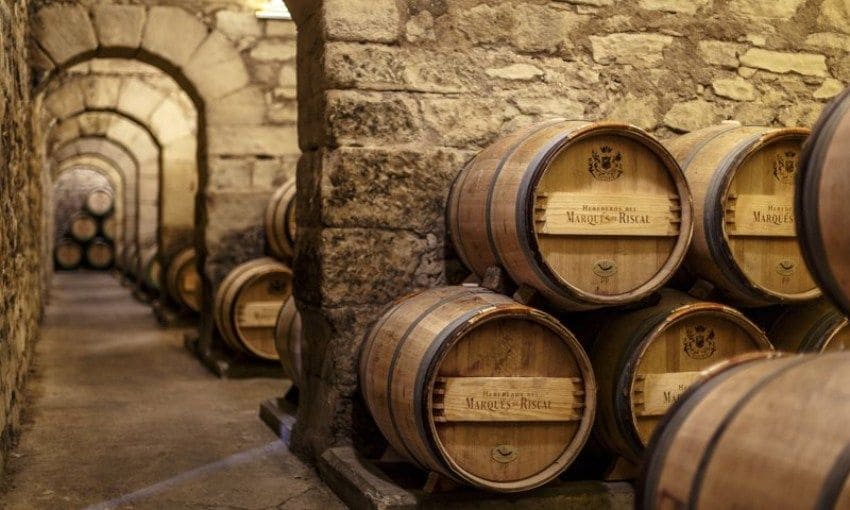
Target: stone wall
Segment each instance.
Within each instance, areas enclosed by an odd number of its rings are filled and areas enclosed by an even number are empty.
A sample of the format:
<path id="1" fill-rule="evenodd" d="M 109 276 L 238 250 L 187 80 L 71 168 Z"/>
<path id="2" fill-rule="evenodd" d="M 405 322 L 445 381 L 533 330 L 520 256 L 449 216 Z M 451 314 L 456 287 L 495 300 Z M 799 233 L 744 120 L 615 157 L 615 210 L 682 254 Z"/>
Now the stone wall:
<path id="1" fill-rule="evenodd" d="M 28 0 L 19 0 L 14 2 L 0 2 L 0 131 L 2 138 L 0 146 L 0 207 L 5 221 L 0 222 L 0 287 L 2 291 L 0 299 L 0 469 L 4 466 L 11 444 L 20 431 L 24 387 L 35 341 L 38 335 L 38 323 L 42 308 L 41 269 L 44 265 L 41 250 L 42 218 L 42 199 L 41 172 L 33 150 L 33 127 L 31 121 L 30 73 L 27 58 L 28 18 Z"/>
<path id="2" fill-rule="evenodd" d="M 414 289 L 443 284 L 463 275 L 446 239 L 443 214 L 449 185 L 466 160 L 498 136 L 548 116 L 625 120 L 664 138 L 732 118 L 748 124 L 811 126 L 826 100 L 839 92 L 850 79 L 850 4 L 839 0 L 287 0 L 299 26 L 298 61 L 301 159 L 299 167 L 299 237 L 296 260 L 297 294 L 309 342 L 306 384 L 293 447 L 312 456 L 339 443 L 375 443 L 358 394 L 357 359 L 363 333 L 389 301 Z"/>

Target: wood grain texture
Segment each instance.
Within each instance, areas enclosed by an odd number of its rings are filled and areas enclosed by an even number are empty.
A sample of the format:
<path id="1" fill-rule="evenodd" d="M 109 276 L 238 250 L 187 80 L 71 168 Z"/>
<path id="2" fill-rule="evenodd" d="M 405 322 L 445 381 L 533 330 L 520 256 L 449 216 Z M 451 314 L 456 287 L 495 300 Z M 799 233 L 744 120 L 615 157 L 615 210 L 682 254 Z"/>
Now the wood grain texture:
<path id="1" fill-rule="evenodd" d="M 105 269 L 110 267 L 114 261 L 114 249 L 111 244 L 100 239 L 96 239 L 87 245 L 85 251 L 86 257 L 86 261 L 92 268 L 99 269 Z"/>
<path id="2" fill-rule="evenodd" d="M 493 143 L 468 164 L 452 186 L 447 212 L 447 223 L 454 245 L 464 263 L 481 278 L 490 266 L 502 266 L 515 282 L 533 288 L 560 307 L 571 310 L 589 309 L 634 302 L 661 288 L 683 261 L 692 233 L 692 206 L 686 181 L 677 163 L 662 145 L 646 133 L 634 127 L 615 123 L 590 123 L 555 119 L 517 131 Z"/>
<path id="3" fill-rule="evenodd" d="M 276 322 L 274 334 L 275 338 L 275 346 L 285 374 L 293 383 L 296 387 L 303 386 L 303 370 L 304 342 L 300 316 L 293 297 L 290 297 L 280 311 Z"/>
<path id="4" fill-rule="evenodd" d="M 143 252 L 141 259 L 142 277 L 142 281 L 150 290 L 159 291 L 160 289 L 160 279 L 161 275 L 160 271 L 161 267 L 158 258 L 158 251 L 156 247 L 151 247 Z"/>
<path id="5" fill-rule="evenodd" d="M 84 243 L 92 240 L 97 235 L 98 229 L 97 221 L 91 216 L 80 212 L 72 221 L 70 229 L 70 233 L 73 239 L 79 242 Z"/>
<path id="6" fill-rule="evenodd" d="M 847 198 L 850 194 L 850 150 L 846 141 L 850 138 L 850 88 L 834 100 L 823 112 L 804 148 L 795 204 L 798 232 L 807 264 L 827 296 L 846 314 L 850 314 L 850 219 L 847 213 Z"/>
<path id="7" fill-rule="evenodd" d="M 823 299 L 814 302 L 788 308 L 772 326 L 769 332 L 769 336 L 777 349 L 792 352 L 819 352 L 850 351 L 850 330 L 847 317 L 827 300 Z"/>
<path id="8" fill-rule="evenodd" d="M 745 306 L 760 306 L 782 303 L 799 303 L 816 298 L 820 291 L 806 268 L 794 228 L 793 198 L 800 151 L 808 130 L 787 128 L 743 127 L 736 125 L 723 125 L 691 133 L 665 143 L 683 167 L 693 194 L 696 217 L 694 238 L 685 263 L 691 272 L 714 285 L 725 300 Z"/>
<path id="9" fill-rule="evenodd" d="M 98 189 L 93 191 L 86 197 L 85 204 L 86 211 L 95 216 L 103 216 L 109 213 L 113 209 L 114 203 L 113 193 L 107 189 Z"/>
<path id="10" fill-rule="evenodd" d="M 297 229 L 295 200 L 296 194 L 296 179 L 291 179 L 278 188 L 271 198 L 265 212 L 264 223 L 268 249 L 270 255 L 285 261 L 291 261 L 294 255 L 295 239 Z"/>
<path id="11" fill-rule="evenodd" d="M 657 436 L 644 469 L 641 507 L 648 509 L 690 508 L 695 510 L 727 508 L 786 510 L 808 508 L 850 509 L 850 406 L 846 405 L 850 394 L 850 353 L 833 353 L 826 355 L 789 356 L 766 360 L 731 363 L 697 383 L 676 407 Z"/>
<path id="12" fill-rule="evenodd" d="M 197 258 L 194 248 L 186 248 L 181 250 L 168 262 L 165 281 L 168 294 L 176 301 L 192 311 L 199 313 L 201 308 L 201 292 L 200 277 L 197 267 Z"/>
<path id="13" fill-rule="evenodd" d="M 115 241 L 117 232 L 117 221 L 115 215 L 111 215 L 102 220 L 100 227 L 100 232 L 102 236 L 106 239 L 111 241 Z"/>
<path id="14" fill-rule="evenodd" d="M 599 407 L 595 435 L 607 450 L 638 463 L 652 434 L 663 416 L 701 371 L 719 362 L 747 352 L 773 349 L 765 333 L 736 310 L 718 303 L 699 301 L 681 293 L 665 290 L 658 304 L 643 309 L 611 316 L 596 338 L 591 351 L 591 357 L 599 386 Z"/>
<path id="15" fill-rule="evenodd" d="M 76 269 L 82 262 L 84 256 L 82 247 L 76 241 L 69 239 L 64 239 L 57 243 L 55 250 L 55 260 L 58 267 L 67 270 Z"/>
<path id="16" fill-rule="evenodd" d="M 570 465 L 587 438 L 595 409 L 595 384 L 588 360 L 575 338 L 550 316 L 519 304 L 502 295 L 475 287 L 447 287 L 421 292 L 394 303 L 370 331 L 363 346 L 360 367 L 361 388 L 368 407 L 382 432 L 397 451 L 427 470 L 440 473 L 459 482 L 494 491 L 509 492 L 527 490 L 550 481 Z M 526 408 L 520 412 L 506 411 L 507 419 L 493 418 L 494 408 L 523 407 L 523 397 Z M 539 408 L 548 406 L 559 408 L 557 421 L 550 420 L 552 414 Z M 564 395 L 552 395 L 562 385 Z M 565 407 L 573 408 L 568 420 Z"/>
<path id="17" fill-rule="evenodd" d="M 215 322 L 222 337 L 229 346 L 236 351 L 267 360 L 279 360 L 275 344 L 275 327 L 280 310 L 292 294 L 292 272 L 288 267 L 274 259 L 266 257 L 248 262 L 234 268 L 221 283 L 216 293 L 214 310 Z"/>

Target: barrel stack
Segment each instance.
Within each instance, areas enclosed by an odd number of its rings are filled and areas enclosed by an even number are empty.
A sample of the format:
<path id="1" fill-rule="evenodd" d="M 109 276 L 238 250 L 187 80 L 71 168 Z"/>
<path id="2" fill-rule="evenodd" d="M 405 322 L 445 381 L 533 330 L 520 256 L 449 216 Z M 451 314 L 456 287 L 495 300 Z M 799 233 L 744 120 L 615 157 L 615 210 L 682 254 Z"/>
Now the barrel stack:
<path id="1" fill-rule="evenodd" d="M 57 243 L 54 249 L 54 259 L 58 270 L 70 270 L 80 268 L 84 263 L 89 269 L 104 270 L 111 268 L 116 261 L 116 252 L 114 243 L 117 235 L 117 223 L 113 213 L 114 207 L 114 199 L 110 189 L 96 189 L 88 194 L 84 201 L 82 209 L 71 219 L 66 232 L 62 232 L 62 238 Z"/>

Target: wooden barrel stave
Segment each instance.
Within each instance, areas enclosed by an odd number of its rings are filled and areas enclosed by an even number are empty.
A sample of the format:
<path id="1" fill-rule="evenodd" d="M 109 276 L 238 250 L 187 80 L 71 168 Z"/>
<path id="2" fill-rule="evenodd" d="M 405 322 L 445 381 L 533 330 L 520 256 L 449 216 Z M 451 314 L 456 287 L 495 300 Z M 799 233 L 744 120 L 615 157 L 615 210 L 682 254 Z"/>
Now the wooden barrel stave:
<path id="1" fill-rule="evenodd" d="M 76 242 L 70 239 L 62 239 L 57 245 L 55 249 L 55 259 L 59 268 L 66 270 L 70 270 L 78 268 L 82 263 L 84 255 L 82 247 Z"/>
<path id="2" fill-rule="evenodd" d="M 104 216 L 110 212 L 113 208 L 114 203 L 114 199 L 112 191 L 108 189 L 96 189 L 89 193 L 89 194 L 86 198 L 85 205 L 86 211 L 95 216 L 99 217 Z"/>
<path id="3" fill-rule="evenodd" d="M 647 509 L 683 508 L 703 509 L 724 508 L 769 508 L 778 510 L 804 508 L 850 508 L 850 482 L 846 460 L 850 455 L 850 407 L 845 405 L 850 385 L 850 353 L 834 353 L 827 355 L 788 356 L 770 360 L 733 363 L 694 386 L 675 408 L 657 434 L 643 474 L 641 506 Z"/>
<path id="4" fill-rule="evenodd" d="M 74 217 L 71 223 L 70 232 L 73 239 L 79 242 L 84 243 L 91 241 L 97 235 L 98 227 L 96 220 L 88 214 L 80 213 Z"/>
<path id="5" fill-rule="evenodd" d="M 850 226 L 847 222 L 846 198 L 850 192 L 850 178 L 847 169 L 848 154 L 846 141 L 850 136 L 850 88 L 837 97 L 825 108 L 804 147 L 801 157 L 801 168 L 797 182 L 798 189 L 795 200 L 795 213 L 797 217 L 797 233 L 807 265 L 828 298 L 846 314 L 850 314 L 850 272 L 846 263 L 846 254 L 850 252 Z"/>
<path id="6" fill-rule="evenodd" d="M 197 256 L 194 248 L 188 247 L 177 252 L 167 264 L 165 280 L 166 289 L 171 298 L 193 312 L 199 313 L 201 309 L 201 287 L 200 276 L 197 270 Z"/>
<path id="7" fill-rule="evenodd" d="M 765 333 L 738 311 L 718 303 L 699 301 L 684 294 L 665 290 L 659 303 L 647 308 L 610 317 L 600 331 L 591 350 L 591 358 L 599 387 L 599 405 L 595 435 L 607 450 L 638 463 L 654 430 L 667 410 L 697 377 L 702 370 L 722 361 L 747 352 L 773 349 Z"/>
<path id="8" fill-rule="evenodd" d="M 770 328 L 769 336 L 771 340 L 778 349 L 790 352 L 826 352 L 850 350 L 850 330 L 847 317 L 826 300 L 822 299 L 814 302 L 788 308 Z"/>
<path id="9" fill-rule="evenodd" d="M 145 285 L 150 289 L 155 291 L 159 291 L 161 286 L 160 281 L 160 272 L 161 268 L 158 256 L 158 247 L 151 247 L 144 252 L 141 258 L 142 280 Z"/>
<path id="10" fill-rule="evenodd" d="M 744 306 L 763 306 L 772 304 L 800 302 L 817 298 L 819 291 L 806 270 L 795 234 L 791 202 L 794 191 L 792 167 L 808 130 L 792 128 L 741 127 L 727 124 L 691 133 L 664 143 L 682 165 L 693 194 L 696 218 L 693 241 L 685 264 L 689 271 L 714 285 L 725 299 Z M 775 221 L 764 220 L 767 215 L 779 218 Z M 749 219 L 753 215 L 761 215 L 762 219 Z"/>
<path id="11" fill-rule="evenodd" d="M 555 120 L 521 130 L 493 143 L 472 160 L 456 179 L 450 194 L 447 216 L 448 228 L 459 256 L 480 278 L 493 264 L 503 267 L 515 282 L 534 288 L 561 307 L 574 311 L 635 302 L 658 289 L 670 278 L 684 258 L 692 228 L 691 204 L 685 179 L 671 155 L 659 143 L 639 129 L 623 124 Z M 582 219 L 586 207 L 596 208 L 600 199 L 606 207 L 603 227 Z M 635 190 L 654 198 L 631 203 Z M 630 218 L 647 222 L 646 228 L 627 224 Z M 660 202 L 662 211 L 648 210 Z M 587 175 L 574 169 L 589 168 Z M 626 174 L 626 180 L 613 183 Z M 641 214 L 627 213 L 639 209 Z"/>
<path id="12" fill-rule="evenodd" d="M 106 239 L 110 241 L 115 241 L 117 232 L 117 221 L 114 215 L 111 215 L 102 220 L 100 227 L 100 231 L 102 236 Z"/>
<path id="13" fill-rule="evenodd" d="M 275 346 L 285 374 L 293 383 L 297 387 L 303 387 L 303 343 L 301 318 L 295 303 L 294 297 L 290 297 L 280 312 L 275 327 Z"/>
<path id="14" fill-rule="evenodd" d="M 284 260 L 291 260 L 294 256 L 296 226 L 295 217 L 295 207 L 296 183 L 295 179 L 291 179 L 278 188 L 270 200 L 265 212 L 264 221 L 267 242 L 270 254 L 275 257 Z"/>
<path id="15" fill-rule="evenodd" d="M 572 335 L 547 315 L 514 302 L 507 297 L 478 288 L 449 287 L 426 291 L 398 301 L 389 308 L 368 334 L 361 355 L 360 373 L 362 390 L 376 423 L 396 450 L 425 468 L 466 483 L 490 490 L 509 492 L 531 489 L 555 477 L 568 466 L 586 440 L 594 412 L 595 386 L 587 357 Z M 547 374 L 559 383 L 570 380 L 575 393 L 558 393 L 558 398 L 572 401 L 566 412 L 571 418 L 554 424 L 526 416 L 523 422 L 493 422 L 489 415 L 482 422 L 471 414 L 483 411 L 455 407 L 458 395 L 472 395 L 473 400 L 485 398 L 480 381 L 497 381 L 515 388 L 534 374 Z M 533 349 L 522 343 L 524 338 L 541 349 Z M 465 388 L 465 393 L 458 393 L 457 387 Z"/>
<path id="16" fill-rule="evenodd" d="M 85 252 L 86 252 L 86 260 L 89 265 L 96 269 L 107 269 L 114 263 L 114 249 L 112 245 L 104 240 L 100 239 L 96 239 L 87 245 Z"/>
<path id="17" fill-rule="evenodd" d="M 292 273 L 290 269 L 276 260 L 268 257 L 248 262 L 237 267 L 222 281 L 216 294 L 215 307 L 215 321 L 223 339 L 234 350 L 267 360 L 279 360 L 275 347 L 275 325 L 281 309 L 292 294 Z"/>

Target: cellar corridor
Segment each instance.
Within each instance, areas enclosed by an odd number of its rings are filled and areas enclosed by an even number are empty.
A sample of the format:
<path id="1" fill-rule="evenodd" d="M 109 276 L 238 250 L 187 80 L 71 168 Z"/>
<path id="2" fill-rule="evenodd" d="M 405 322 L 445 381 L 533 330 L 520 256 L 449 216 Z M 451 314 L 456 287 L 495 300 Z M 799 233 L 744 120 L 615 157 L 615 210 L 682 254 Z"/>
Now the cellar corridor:
<path id="1" fill-rule="evenodd" d="M 280 392 L 280 379 L 218 380 L 183 350 L 181 330 L 160 328 L 147 306 L 133 299 L 129 291 L 106 273 L 76 272 L 56 275 L 44 322 L 43 339 L 37 344 L 34 373 L 28 388 L 27 414 L 21 442 L 12 454 L 3 497 L 4 508 L 135 508 L 332 509 L 342 506 L 312 471 L 301 462 L 257 418 L 257 403 Z"/>

